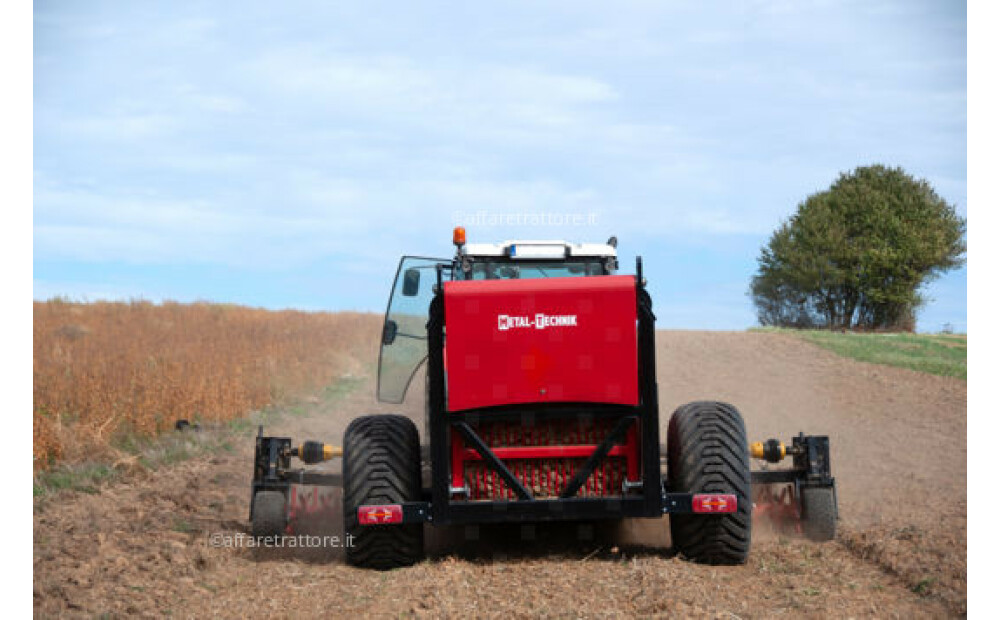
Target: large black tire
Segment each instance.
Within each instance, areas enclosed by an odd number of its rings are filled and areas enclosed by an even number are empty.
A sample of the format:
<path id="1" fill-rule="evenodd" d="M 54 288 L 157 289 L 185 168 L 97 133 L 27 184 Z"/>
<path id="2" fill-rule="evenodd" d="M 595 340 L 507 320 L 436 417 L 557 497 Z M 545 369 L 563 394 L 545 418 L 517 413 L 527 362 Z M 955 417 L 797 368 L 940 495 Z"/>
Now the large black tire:
<path id="1" fill-rule="evenodd" d="M 837 511 L 835 494 L 833 487 L 802 488 L 802 506 L 803 528 L 805 534 L 810 540 L 821 542 L 833 540 L 836 536 Z"/>
<path id="2" fill-rule="evenodd" d="M 286 499 L 283 493 L 278 491 L 259 491 L 254 496 L 253 500 L 252 535 L 256 538 L 275 538 L 283 535 L 287 525 Z"/>
<path id="3" fill-rule="evenodd" d="M 735 494 L 738 504 L 736 513 L 715 515 L 699 514 L 679 514 L 670 516 L 671 537 L 675 549 L 687 558 L 700 563 L 732 565 L 746 563 L 751 543 L 751 491 L 749 453 L 744 421 L 735 407 L 724 403 L 707 401 L 689 403 L 677 409 L 671 417 L 668 428 L 668 478 L 672 492 Z"/>
<path id="4" fill-rule="evenodd" d="M 361 567 L 383 570 L 412 565 L 423 557 L 423 524 L 373 526 L 359 526 L 357 516 L 358 506 L 396 504 L 411 501 L 419 501 L 421 492 L 419 435 L 415 425 L 409 418 L 396 415 L 373 415 L 354 419 L 345 432 L 343 463 L 345 532 L 348 536 L 345 556 L 349 563 Z"/>

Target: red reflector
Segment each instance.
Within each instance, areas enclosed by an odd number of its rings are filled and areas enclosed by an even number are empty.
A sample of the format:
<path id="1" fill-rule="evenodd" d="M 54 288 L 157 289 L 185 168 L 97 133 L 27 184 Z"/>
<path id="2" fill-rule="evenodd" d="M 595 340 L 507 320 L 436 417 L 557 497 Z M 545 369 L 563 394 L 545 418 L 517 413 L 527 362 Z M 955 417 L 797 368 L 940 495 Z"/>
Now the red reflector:
<path id="1" fill-rule="evenodd" d="M 372 525 L 401 523 L 403 520 L 403 513 L 401 505 L 366 505 L 358 508 L 358 521 L 360 525 Z"/>
<path id="2" fill-rule="evenodd" d="M 737 511 L 737 499 L 735 495 L 729 494 L 695 494 L 692 499 L 692 508 L 694 513 L 732 513 Z"/>

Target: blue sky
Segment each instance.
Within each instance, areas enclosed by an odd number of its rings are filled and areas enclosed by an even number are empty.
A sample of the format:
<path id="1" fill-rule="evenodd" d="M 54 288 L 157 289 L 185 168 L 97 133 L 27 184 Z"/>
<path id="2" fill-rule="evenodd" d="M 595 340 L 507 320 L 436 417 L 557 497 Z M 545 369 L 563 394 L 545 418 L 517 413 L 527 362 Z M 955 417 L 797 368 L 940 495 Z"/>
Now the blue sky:
<path id="1" fill-rule="evenodd" d="M 614 234 L 629 272 L 636 253 L 643 255 L 661 328 L 744 329 L 756 321 L 746 290 L 761 244 L 806 195 L 827 188 L 839 172 L 879 161 L 929 180 L 942 196 L 966 214 L 966 18 L 964 2 L 729 2 L 523 3 L 454 5 L 429 3 L 74 3 L 38 1 L 34 11 L 34 140 L 33 283 L 35 297 L 213 300 L 277 308 L 382 310 L 399 254 L 451 256 L 451 227 L 466 223 L 470 242 L 534 237 L 602 241 Z M 919 329 L 966 328 L 966 269 L 932 282 Z M 518 215 L 539 225 L 490 225 L 489 218 Z M 584 223 L 559 225 L 577 215 Z"/>

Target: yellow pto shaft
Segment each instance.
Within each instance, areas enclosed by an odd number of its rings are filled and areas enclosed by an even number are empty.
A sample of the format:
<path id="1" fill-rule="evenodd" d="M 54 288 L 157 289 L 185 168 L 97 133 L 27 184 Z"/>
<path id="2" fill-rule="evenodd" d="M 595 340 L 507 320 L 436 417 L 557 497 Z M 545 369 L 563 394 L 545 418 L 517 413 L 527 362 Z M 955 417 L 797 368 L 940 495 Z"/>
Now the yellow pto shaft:
<path id="1" fill-rule="evenodd" d="M 750 453 L 751 457 L 773 463 L 781 462 L 787 455 L 786 447 L 781 441 L 774 439 L 769 439 L 764 442 L 755 442 L 750 445 Z"/>
<path id="2" fill-rule="evenodd" d="M 292 450 L 292 456 L 296 456 L 306 464 L 312 464 L 333 459 L 334 458 L 339 458 L 343 456 L 343 448 L 339 446 L 333 446 L 314 441 L 306 441 L 300 446 Z"/>

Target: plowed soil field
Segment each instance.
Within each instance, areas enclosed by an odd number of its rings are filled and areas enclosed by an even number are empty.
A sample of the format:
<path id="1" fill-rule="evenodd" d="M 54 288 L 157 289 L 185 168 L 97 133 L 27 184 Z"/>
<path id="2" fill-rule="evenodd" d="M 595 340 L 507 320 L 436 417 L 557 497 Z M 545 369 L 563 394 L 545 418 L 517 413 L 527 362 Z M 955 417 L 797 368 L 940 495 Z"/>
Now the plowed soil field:
<path id="1" fill-rule="evenodd" d="M 834 542 L 815 544 L 757 521 L 749 563 L 736 567 L 708 567 L 685 562 L 671 552 L 667 518 L 623 523 L 427 531 L 428 559 L 415 566 L 382 574 L 345 566 L 342 549 L 241 549 L 218 542 L 250 532 L 247 520 L 254 429 L 244 428 L 226 448 L 151 470 L 137 470 L 91 493 L 66 492 L 34 501 L 34 603 L 36 615 L 220 617 L 391 616 L 561 617 L 648 616 L 770 617 L 774 616 L 897 617 L 962 615 L 966 605 L 966 381 L 850 361 L 785 334 L 660 331 L 657 337 L 662 427 L 677 405 L 703 399 L 730 401 L 743 412 L 751 439 L 788 438 L 799 431 L 830 436 L 841 511 L 840 533 Z M 339 444 L 349 420 L 364 413 L 397 411 L 411 416 L 422 430 L 422 377 L 417 377 L 404 406 L 393 408 L 374 402 L 374 351 L 357 351 L 357 373 L 343 379 L 343 386 L 269 417 L 268 433 Z M 197 440 L 212 443 L 225 430 L 204 429 Z M 341 535 L 341 524 L 334 518 L 327 533 Z"/>

